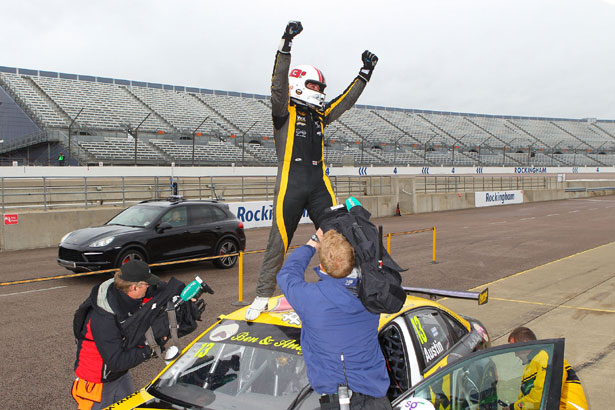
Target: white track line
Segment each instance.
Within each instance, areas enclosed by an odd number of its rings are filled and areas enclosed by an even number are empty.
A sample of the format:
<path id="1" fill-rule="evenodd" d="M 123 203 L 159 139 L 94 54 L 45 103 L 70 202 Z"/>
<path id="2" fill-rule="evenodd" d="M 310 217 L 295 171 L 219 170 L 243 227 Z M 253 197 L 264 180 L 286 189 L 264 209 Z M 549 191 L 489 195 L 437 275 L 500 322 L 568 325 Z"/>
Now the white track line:
<path id="1" fill-rule="evenodd" d="M 546 216 L 548 217 L 554 216 L 558 216 L 561 214 L 556 214 L 558 213 L 554 214 L 550 214 Z"/>
<path id="2" fill-rule="evenodd" d="M 42 289 L 32 290 L 27 291 L 19 292 L 4 294 L 0 294 L 0 297 L 18 295 L 25 294 L 29 293 L 45 291 L 49 290 L 53 290 L 68 287 L 66 286 L 59 286 L 55 287 Z"/>
<path id="3" fill-rule="evenodd" d="M 527 218 L 523 218 L 519 219 L 522 221 L 527 220 L 532 220 L 536 218 L 537 217 L 525 217 Z"/>

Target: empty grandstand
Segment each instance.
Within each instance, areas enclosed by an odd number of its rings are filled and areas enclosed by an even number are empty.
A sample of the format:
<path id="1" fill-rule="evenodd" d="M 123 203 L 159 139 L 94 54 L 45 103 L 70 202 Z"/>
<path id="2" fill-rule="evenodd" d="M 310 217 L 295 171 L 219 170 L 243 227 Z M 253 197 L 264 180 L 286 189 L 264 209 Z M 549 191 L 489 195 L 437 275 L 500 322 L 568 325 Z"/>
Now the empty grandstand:
<path id="1" fill-rule="evenodd" d="M 225 165 L 270 166 L 277 162 L 273 137 L 269 96 L 26 69 L 0 66 L 0 153 L 4 163 L 37 164 L 55 164 L 60 151 L 65 153 L 69 164 L 150 165 Z M 334 166 L 384 165 L 409 166 L 451 165 L 456 166 L 615 166 L 615 120 L 542 118 L 455 113 L 361 105 L 356 105 L 326 130 L 325 163 Z"/>

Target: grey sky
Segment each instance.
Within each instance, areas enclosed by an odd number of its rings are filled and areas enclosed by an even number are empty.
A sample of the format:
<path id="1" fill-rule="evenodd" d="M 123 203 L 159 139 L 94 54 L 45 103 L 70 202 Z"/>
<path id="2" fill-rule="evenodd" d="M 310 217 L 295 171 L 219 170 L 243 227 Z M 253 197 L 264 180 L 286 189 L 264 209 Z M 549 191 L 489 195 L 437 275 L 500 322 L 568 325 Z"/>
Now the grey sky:
<path id="1" fill-rule="evenodd" d="M 299 2 L 287 1 L 127 0 L 90 1 L 31 0 L 27 1 L 3 1 L 0 16 L 0 65 L 253 93 L 268 94 L 274 56 L 282 32 L 288 20 L 301 20 L 305 30 L 293 43 L 293 64 L 311 64 L 320 68 L 328 79 L 328 100 L 341 92 L 358 72 L 361 54 L 366 48 L 377 54 L 380 60 L 371 82 L 358 103 L 433 110 L 495 114 L 615 119 L 615 0 L 490 0 L 320 1 Z"/>

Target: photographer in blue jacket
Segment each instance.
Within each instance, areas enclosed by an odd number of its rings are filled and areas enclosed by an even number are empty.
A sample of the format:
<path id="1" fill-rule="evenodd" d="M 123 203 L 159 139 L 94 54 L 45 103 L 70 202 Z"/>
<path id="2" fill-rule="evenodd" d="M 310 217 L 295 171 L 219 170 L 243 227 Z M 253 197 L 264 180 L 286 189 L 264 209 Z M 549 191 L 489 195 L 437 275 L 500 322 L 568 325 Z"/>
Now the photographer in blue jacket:
<path id="1" fill-rule="evenodd" d="M 356 278 L 354 250 L 343 235 L 333 230 L 324 233 L 319 229 L 305 245 L 295 250 L 288 258 L 277 276 L 277 283 L 302 321 L 301 344 L 310 383 L 315 391 L 320 394 L 321 409 L 339 409 L 338 386 L 347 386 L 351 392 L 350 405 L 351 410 L 368 409 L 391 409 L 386 393 L 390 383 L 386 368 L 386 363 L 378 342 L 379 315 L 368 312 L 356 295 Z M 305 270 L 317 249 L 321 264 L 314 269 L 320 279 L 317 283 L 305 282 Z"/>

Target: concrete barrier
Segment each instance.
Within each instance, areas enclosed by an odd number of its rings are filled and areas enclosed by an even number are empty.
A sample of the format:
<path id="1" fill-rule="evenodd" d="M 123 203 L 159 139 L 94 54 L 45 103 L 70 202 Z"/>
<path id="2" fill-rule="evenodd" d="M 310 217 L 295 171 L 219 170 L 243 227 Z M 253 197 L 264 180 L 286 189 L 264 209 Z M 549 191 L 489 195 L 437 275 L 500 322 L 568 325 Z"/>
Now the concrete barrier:
<path id="1" fill-rule="evenodd" d="M 101 225 L 120 212 L 121 208 L 100 208 L 91 210 L 81 209 L 45 211 L 18 212 L 18 223 L 11 225 L 2 225 L 0 232 L 0 242 L 2 250 L 16 250 L 49 247 L 57 246 L 63 236 L 67 233 L 77 229 Z"/>

